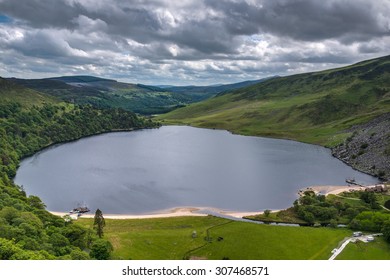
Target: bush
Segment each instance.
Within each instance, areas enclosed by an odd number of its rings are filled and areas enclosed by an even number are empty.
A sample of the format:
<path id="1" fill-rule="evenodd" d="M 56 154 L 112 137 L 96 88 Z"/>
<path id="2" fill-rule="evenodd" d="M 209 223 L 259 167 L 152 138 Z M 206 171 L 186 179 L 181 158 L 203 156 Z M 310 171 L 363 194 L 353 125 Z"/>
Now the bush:
<path id="1" fill-rule="evenodd" d="M 390 200 L 387 200 L 384 204 L 384 206 L 388 209 L 390 209 Z"/>
<path id="2" fill-rule="evenodd" d="M 382 230 L 383 235 L 385 240 L 390 243 L 390 220 L 386 221 L 383 225 Z"/>
<path id="3" fill-rule="evenodd" d="M 89 255 L 85 252 L 80 250 L 81 249 L 76 249 L 71 252 L 70 256 L 72 260 L 86 260 L 90 259 Z"/>
<path id="4" fill-rule="evenodd" d="M 389 221 L 390 221 L 390 215 L 378 212 L 370 212 L 366 211 L 361 213 L 355 217 L 355 219 L 351 222 L 350 227 L 354 229 L 364 230 L 365 231 L 380 232 L 382 229 L 383 225 Z"/>
<path id="5" fill-rule="evenodd" d="M 337 228 L 338 222 L 337 224 L 337 220 L 333 219 L 331 219 L 329 225 L 329 226 L 333 228 Z"/>
<path id="6" fill-rule="evenodd" d="M 106 240 L 100 239 L 98 239 L 94 241 L 91 247 L 91 249 L 90 256 L 95 259 L 100 260 L 108 260 L 113 249 L 113 248 L 110 242 Z"/>

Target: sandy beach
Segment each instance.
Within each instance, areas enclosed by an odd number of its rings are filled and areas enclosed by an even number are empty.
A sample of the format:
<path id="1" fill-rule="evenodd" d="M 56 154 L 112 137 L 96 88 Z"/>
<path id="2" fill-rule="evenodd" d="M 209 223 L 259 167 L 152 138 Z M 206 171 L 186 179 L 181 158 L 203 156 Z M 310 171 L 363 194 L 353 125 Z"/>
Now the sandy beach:
<path id="1" fill-rule="evenodd" d="M 147 214 L 104 214 L 104 218 L 109 219 L 138 219 L 159 218 L 169 217 L 192 216 L 207 216 L 207 214 L 199 213 L 195 212 L 202 210 L 199 208 L 187 207 L 185 208 L 176 208 L 165 210 L 159 212 Z M 94 218 L 93 212 L 88 214 L 83 214 L 78 218 Z M 69 215 L 69 213 L 63 212 L 49 212 L 57 216 L 61 216 Z"/>
<path id="2" fill-rule="evenodd" d="M 300 190 L 300 192 L 303 192 L 307 190 L 311 190 L 317 193 L 319 193 L 324 195 L 335 194 L 333 195 L 339 194 L 343 192 L 357 191 L 364 190 L 367 188 L 371 188 L 376 186 L 375 185 L 363 187 L 359 186 L 350 186 L 346 185 L 342 186 L 336 186 L 330 185 L 328 186 L 313 186 L 305 188 Z"/>
<path id="3" fill-rule="evenodd" d="M 176 217 L 191 216 L 201 216 L 214 215 L 228 216 L 234 218 L 241 218 L 245 216 L 257 215 L 263 213 L 263 211 L 247 212 L 231 211 L 223 210 L 215 208 L 197 207 L 180 207 L 159 211 L 154 213 L 140 214 L 104 214 L 104 219 L 139 219 L 162 218 Z M 62 217 L 70 213 L 64 212 L 59 212 L 49 211 L 54 215 Z M 94 213 L 89 213 L 87 214 L 82 214 L 79 218 L 94 218 Z M 71 217 L 76 218 L 77 216 L 76 214 L 72 214 Z M 272 210 L 272 212 L 278 211 L 280 210 Z"/>
<path id="4" fill-rule="evenodd" d="M 262 211 L 244 212 L 234 211 L 230 211 L 213 208 L 191 207 L 180 207 L 159 211 L 154 213 L 142 214 L 104 214 L 105 219 L 139 219 L 162 218 L 176 217 L 191 216 L 206 216 L 210 214 L 212 215 L 214 214 L 224 216 L 229 216 L 233 218 L 241 218 L 245 216 L 251 216 L 261 214 L 264 212 Z M 359 186 L 339 186 L 329 185 L 327 186 L 312 186 L 305 188 L 299 190 L 299 193 L 309 190 L 325 195 L 333 194 L 336 195 L 344 192 L 364 190 L 366 188 L 375 187 L 375 185 L 363 187 Z M 51 211 L 51 213 L 57 216 L 61 216 L 70 215 L 66 212 L 55 212 Z M 79 218 L 94 218 L 93 212 L 88 214 L 82 214 Z M 72 214 L 71 217 L 73 218 L 77 218 L 77 214 Z M 273 212 L 282 211 L 279 209 L 275 210 L 270 210 Z"/>

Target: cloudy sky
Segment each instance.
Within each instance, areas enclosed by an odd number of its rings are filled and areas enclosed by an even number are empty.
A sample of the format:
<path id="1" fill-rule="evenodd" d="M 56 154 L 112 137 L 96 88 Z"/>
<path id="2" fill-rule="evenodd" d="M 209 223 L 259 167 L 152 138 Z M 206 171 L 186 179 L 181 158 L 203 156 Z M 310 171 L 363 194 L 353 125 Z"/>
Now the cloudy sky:
<path id="1" fill-rule="evenodd" d="M 286 75 L 337 67 L 367 59 L 390 54 L 390 0 L 236 0 L 148 0 L 0 0 L 0 77 L 40 78 L 62 75 L 95 75 L 129 82 L 152 84 L 174 84 L 179 85 L 228 83 L 277 75 Z"/>

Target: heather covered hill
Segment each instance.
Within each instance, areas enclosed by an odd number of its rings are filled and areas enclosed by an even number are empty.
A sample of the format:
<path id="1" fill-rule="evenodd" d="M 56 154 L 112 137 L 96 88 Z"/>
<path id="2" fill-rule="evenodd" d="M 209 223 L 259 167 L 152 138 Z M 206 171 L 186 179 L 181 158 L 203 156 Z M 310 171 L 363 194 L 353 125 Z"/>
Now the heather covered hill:
<path id="1" fill-rule="evenodd" d="M 353 127 L 367 123 L 390 112 L 390 56 L 379 58 L 361 62 L 350 66 L 318 72 L 302 74 L 284 77 L 277 77 L 258 84 L 227 92 L 210 99 L 178 109 L 159 117 L 169 123 L 182 123 L 201 127 L 226 129 L 236 133 L 247 135 L 257 135 L 291 139 L 334 147 L 343 143 L 350 137 L 354 137 Z M 390 132 L 386 129 L 382 138 L 377 139 L 381 144 L 375 145 L 381 148 L 375 150 L 375 154 L 389 156 L 387 152 L 389 144 Z M 364 171 L 377 175 L 382 175 L 383 171 L 387 174 L 386 170 L 390 170 L 389 161 L 384 159 L 385 165 L 381 164 L 373 169 L 364 167 Z M 369 153 L 370 147 L 364 151 Z M 356 154 L 355 160 L 361 155 Z M 370 161 L 369 165 L 376 165 Z M 359 162 L 356 167 L 360 166 Z"/>

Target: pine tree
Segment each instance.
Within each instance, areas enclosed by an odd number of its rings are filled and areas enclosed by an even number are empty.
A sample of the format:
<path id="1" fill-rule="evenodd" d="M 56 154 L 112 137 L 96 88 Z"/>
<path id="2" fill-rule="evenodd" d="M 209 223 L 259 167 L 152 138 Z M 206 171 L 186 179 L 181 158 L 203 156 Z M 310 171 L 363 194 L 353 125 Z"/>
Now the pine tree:
<path id="1" fill-rule="evenodd" d="M 102 238 L 103 234 L 103 229 L 105 225 L 105 222 L 102 211 L 99 209 L 97 209 L 95 213 L 94 220 L 94 225 L 93 227 L 96 231 L 99 238 Z"/>

